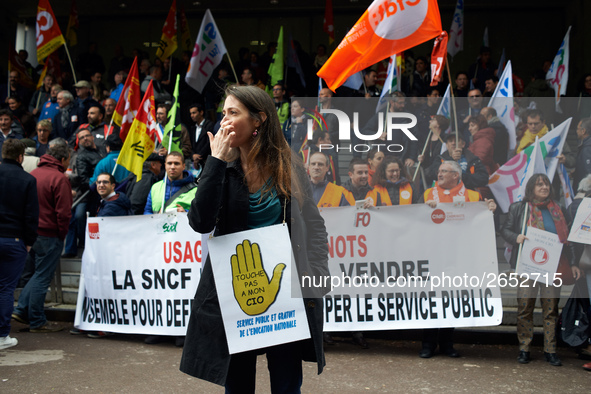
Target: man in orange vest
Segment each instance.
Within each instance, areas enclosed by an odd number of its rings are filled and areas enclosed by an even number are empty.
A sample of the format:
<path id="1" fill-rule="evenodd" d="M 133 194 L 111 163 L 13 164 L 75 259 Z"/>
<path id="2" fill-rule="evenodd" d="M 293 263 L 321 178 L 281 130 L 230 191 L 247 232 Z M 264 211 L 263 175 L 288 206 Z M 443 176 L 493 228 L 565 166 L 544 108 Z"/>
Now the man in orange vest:
<path id="1" fill-rule="evenodd" d="M 459 164 L 456 161 L 451 160 L 442 162 L 439 168 L 436 186 L 425 191 L 423 198 L 424 202 L 432 208 L 436 207 L 438 203 L 471 202 L 482 201 L 482 196 L 478 192 L 465 188 L 461 178 L 462 170 Z M 423 329 L 422 349 L 418 355 L 422 358 L 431 358 L 435 353 L 435 349 L 439 343 L 440 353 L 455 358 L 461 355 L 453 348 L 453 328 L 444 328 L 436 329 Z M 491 199 L 485 199 L 489 210 L 494 211 L 496 208 L 496 203 Z"/>
<path id="2" fill-rule="evenodd" d="M 352 194 L 343 187 L 330 182 L 325 178 L 330 168 L 330 156 L 318 151 L 313 153 L 309 159 L 309 163 L 308 167 L 313 195 L 314 200 L 318 207 L 333 207 L 354 205 L 355 201 Z"/>
<path id="3" fill-rule="evenodd" d="M 369 165 L 367 161 L 360 158 L 353 158 L 349 165 L 349 170 L 348 174 L 350 179 L 346 181 L 343 185 L 345 189 L 352 193 L 355 201 L 366 200 L 365 208 L 372 206 L 381 206 L 383 199 L 380 192 L 368 184 L 369 174 Z"/>
<path id="4" fill-rule="evenodd" d="M 455 161 L 445 161 L 440 165 L 438 173 L 436 186 L 425 191 L 423 197 L 424 202 L 434 209 L 438 203 L 467 202 L 483 201 L 482 196 L 478 192 L 465 188 L 461 178 L 462 174 L 462 170 L 459 164 Z M 493 211 L 496 209 L 496 203 L 491 199 L 485 199 L 490 210 Z"/>

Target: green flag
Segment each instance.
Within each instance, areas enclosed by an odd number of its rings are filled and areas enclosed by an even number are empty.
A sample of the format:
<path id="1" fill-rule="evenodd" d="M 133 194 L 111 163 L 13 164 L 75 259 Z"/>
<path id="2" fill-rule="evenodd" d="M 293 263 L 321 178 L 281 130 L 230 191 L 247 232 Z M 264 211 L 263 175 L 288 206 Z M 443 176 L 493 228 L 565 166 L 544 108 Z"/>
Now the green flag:
<path id="1" fill-rule="evenodd" d="M 268 70 L 270 85 L 271 88 L 280 81 L 284 80 L 284 56 L 283 33 L 283 26 L 281 26 L 277 43 L 277 47 L 271 63 Z"/>
<path id="2" fill-rule="evenodd" d="M 162 145 L 166 148 L 168 152 L 176 151 L 182 153 L 181 142 L 181 131 L 180 108 L 178 100 L 180 75 L 177 74 L 174 92 L 173 95 L 173 104 L 168 116 L 168 122 L 165 127 L 162 141 Z"/>

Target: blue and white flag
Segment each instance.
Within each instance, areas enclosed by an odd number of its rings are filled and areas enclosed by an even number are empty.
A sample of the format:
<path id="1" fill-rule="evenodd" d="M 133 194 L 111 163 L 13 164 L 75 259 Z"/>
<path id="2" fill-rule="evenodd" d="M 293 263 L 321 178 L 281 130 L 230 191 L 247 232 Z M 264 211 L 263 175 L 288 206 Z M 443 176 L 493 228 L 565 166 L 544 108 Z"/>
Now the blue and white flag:
<path id="1" fill-rule="evenodd" d="M 463 0 L 458 0 L 456 6 L 451 27 L 449 33 L 449 39 L 448 44 L 447 51 L 452 57 L 460 51 L 463 50 L 463 41 L 464 33 L 463 35 L 464 25 L 464 4 Z"/>
<path id="2" fill-rule="evenodd" d="M 545 158 L 541 149 L 539 138 L 537 136 L 533 145 L 533 150 L 526 165 L 525 170 L 521 179 L 519 191 L 517 198 L 517 201 L 521 201 L 525 194 L 525 188 L 527 183 L 532 176 L 539 173 L 547 174 L 544 160 Z"/>
<path id="3" fill-rule="evenodd" d="M 507 129 L 509 137 L 509 149 L 511 150 L 515 149 L 516 145 L 515 120 L 513 97 L 514 97 L 513 90 L 511 61 L 508 61 L 500 79 L 488 105 L 495 109 L 500 120 Z"/>
<path id="4" fill-rule="evenodd" d="M 561 95 L 565 95 L 568 81 L 569 71 L 568 72 L 569 64 L 569 40 L 571 27 L 569 26 L 568 30 L 554 59 L 546 75 L 546 78 L 554 90 L 556 95 L 556 112 L 563 113 L 559 105 Z"/>
<path id="5" fill-rule="evenodd" d="M 558 173 L 561 183 L 565 201 L 565 207 L 567 208 L 573 202 L 574 194 L 568 173 L 565 166 L 561 163 L 559 166 L 559 170 Z"/>
<path id="6" fill-rule="evenodd" d="M 390 57 L 387 72 L 387 77 L 384 83 L 376 110 L 378 112 L 386 105 L 389 99 L 391 92 L 400 91 L 400 68 L 397 64 L 397 55 L 395 54 Z"/>
<path id="7" fill-rule="evenodd" d="M 441 100 L 441 102 L 437 112 L 438 115 L 442 115 L 449 119 L 450 119 L 450 107 L 451 103 L 450 92 L 450 84 L 448 84 L 448 86 Z"/>

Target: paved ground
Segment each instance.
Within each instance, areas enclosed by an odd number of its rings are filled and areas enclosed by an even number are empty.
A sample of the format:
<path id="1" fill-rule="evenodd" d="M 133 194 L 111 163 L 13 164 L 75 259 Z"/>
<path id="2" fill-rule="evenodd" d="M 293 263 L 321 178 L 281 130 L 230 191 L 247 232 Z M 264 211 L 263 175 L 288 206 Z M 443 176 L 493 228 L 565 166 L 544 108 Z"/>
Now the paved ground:
<path id="1" fill-rule="evenodd" d="M 364 350 L 347 342 L 346 336 L 337 345 L 326 348 L 327 367 L 321 376 L 315 374 L 315 364 L 305 363 L 303 393 L 420 393 L 494 392 L 498 393 L 543 391 L 548 392 L 588 392 L 591 385 L 591 372 L 584 371 L 581 366 L 585 361 L 578 359 L 571 349 L 561 348 L 559 353 L 564 365 L 560 367 L 552 367 L 542 360 L 542 349 L 536 346 L 531 353 L 534 359 L 528 366 L 516 363 L 517 348 L 504 332 L 456 332 L 457 348 L 463 355 L 457 359 L 440 356 L 425 360 L 417 356 L 421 344 L 412 338 L 417 336 L 409 332 L 367 333 L 370 349 Z M 149 345 L 143 344 L 143 336 L 119 335 L 102 339 L 90 339 L 84 336 L 72 336 L 66 331 L 49 334 L 35 334 L 18 331 L 26 327 L 14 322 L 12 335 L 19 340 L 19 346 L 0 351 L 0 393 L 70 393 L 80 391 L 96 393 L 223 393 L 223 388 L 183 375 L 178 369 L 181 351 L 171 343 Z M 257 392 L 265 393 L 269 392 L 265 357 L 259 357 Z"/>

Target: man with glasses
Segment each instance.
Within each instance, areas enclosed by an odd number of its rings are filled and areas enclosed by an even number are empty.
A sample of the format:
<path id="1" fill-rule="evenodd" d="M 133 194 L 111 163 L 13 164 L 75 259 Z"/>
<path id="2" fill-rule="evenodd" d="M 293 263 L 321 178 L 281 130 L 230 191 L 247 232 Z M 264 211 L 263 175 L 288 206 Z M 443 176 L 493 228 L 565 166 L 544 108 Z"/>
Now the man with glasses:
<path id="1" fill-rule="evenodd" d="M 544 114 L 539 110 L 535 109 L 528 112 L 526 119 L 527 119 L 527 129 L 524 134 L 516 150 L 516 153 L 519 153 L 528 146 L 534 142 L 536 137 L 541 138 L 548 133 L 548 129 L 545 123 Z"/>
<path id="2" fill-rule="evenodd" d="M 451 160 L 449 161 L 444 161 L 439 167 L 436 186 L 425 191 L 422 200 L 432 208 L 436 208 L 439 203 L 470 202 L 483 201 L 480 193 L 466 188 L 462 180 L 462 169 L 459 163 Z M 422 358 L 430 358 L 434 356 L 438 344 L 439 346 L 439 352 L 455 359 L 461 355 L 453 348 L 453 328 L 434 329 L 423 329 L 422 349 L 418 355 Z M 494 212 L 496 208 L 496 203 L 491 199 L 486 201 L 489 209 Z"/>
<path id="3" fill-rule="evenodd" d="M 130 199 L 123 193 L 117 193 L 115 190 L 116 184 L 115 179 L 110 173 L 99 173 L 96 183 L 97 185 L 97 192 L 101 198 L 101 199 L 97 213 L 97 217 L 122 216 L 132 215 Z"/>

